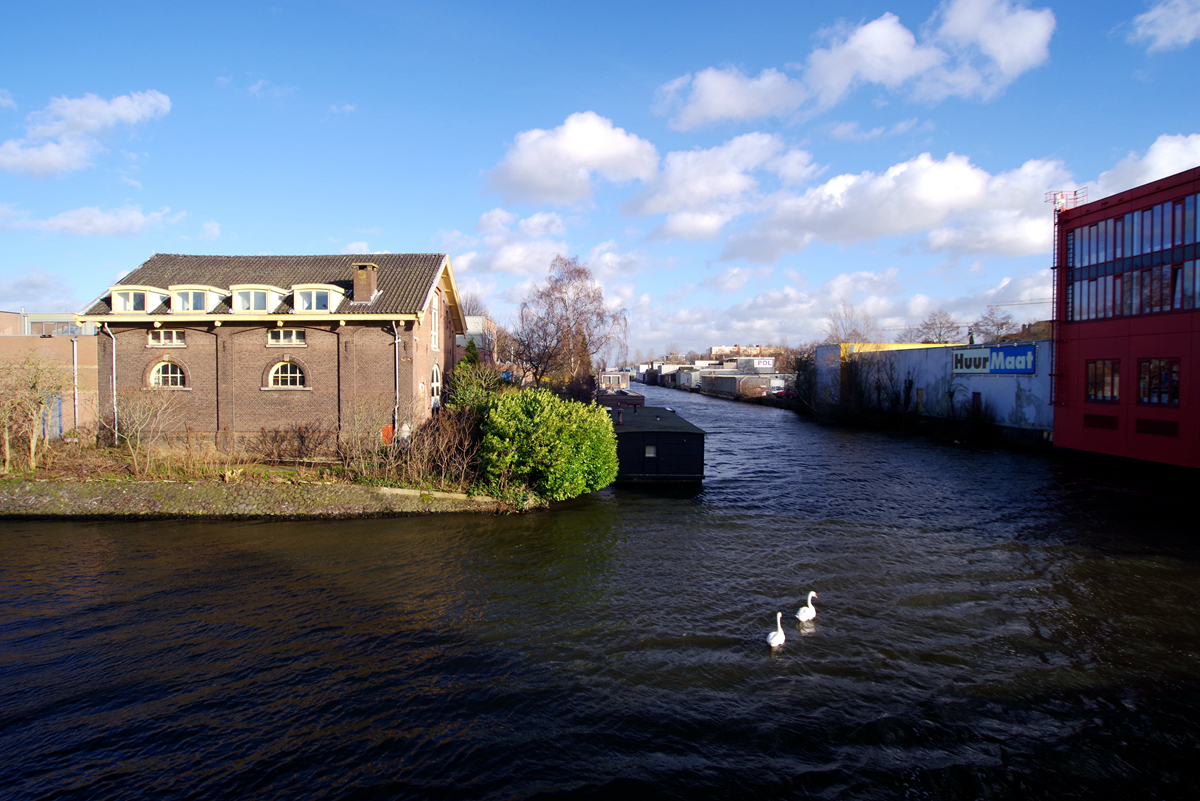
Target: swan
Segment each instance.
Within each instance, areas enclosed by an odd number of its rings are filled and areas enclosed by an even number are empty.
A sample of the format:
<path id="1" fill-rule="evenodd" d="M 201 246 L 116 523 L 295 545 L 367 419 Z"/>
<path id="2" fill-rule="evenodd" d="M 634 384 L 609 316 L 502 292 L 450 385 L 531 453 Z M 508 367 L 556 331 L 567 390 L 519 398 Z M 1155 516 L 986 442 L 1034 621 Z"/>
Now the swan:
<path id="1" fill-rule="evenodd" d="M 816 615 L 816 611 L 812 604 L 813 599 L 819 597 L 815 591 L 810 591 L 808 595 L 807 605 L 801 607 L 796 614 L 797 619 L 802 622 L 812 621 Z"/>
<path id="2" fill-rule="evenodd" d="M 777 626 L 776 630 L 769 633 L 767 639 L 767 643 L 772 649 L 783 645 L 785 641 L 785 636 L 781 624 L 782 613 L 777 611 Z"/>

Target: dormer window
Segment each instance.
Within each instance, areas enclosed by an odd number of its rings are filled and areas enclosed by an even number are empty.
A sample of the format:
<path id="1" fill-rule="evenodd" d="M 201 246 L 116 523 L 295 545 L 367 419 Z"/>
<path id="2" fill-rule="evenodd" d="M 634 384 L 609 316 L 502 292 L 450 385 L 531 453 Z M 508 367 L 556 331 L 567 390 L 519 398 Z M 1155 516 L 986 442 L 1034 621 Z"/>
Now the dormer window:
<path id="1" fill-rule="evenodd" d="M 127 285 L 110 287 L 111 305 L 113 314 L 146 314 L 151 312 L 168 299 L 169 295 L 166 291 L 148 286 Z"/>
<path id="2" fill-rule="evenodd" d="M 177 312 L 207 312 L 207 293 L 203 291 L 193 291 L 189 290 L 175 292 L 172 303 L 172 311 Z"/>
<path id="3" fill-rule="evenodd" d="M 113 309 L 117 312 L 146 312 L 146 293 L 138 291 L 113 292 Z"/>
<path id="4" fill-rule="evenodd" d="M 337 286 L 326 284 L 303 284 L 292 286 L 292 299 L 293 312 L 299 314 L 329 314 L 338 308 L 344 298 L 344 291 Z"/>
<path id="5" fill-rule="evenodd" d="M 329 292 L 326 290 L 303 290 L 295 293 L 295 310 L 299 312 L 316 311 L 329 312 Z"/>
<path id="6" fill-rule="evenodd" d="M 267 297 L 268 293 L 264 290 L 240 290 L 234 293 L 234 310 L 242 312 L 267 312 Z"/>

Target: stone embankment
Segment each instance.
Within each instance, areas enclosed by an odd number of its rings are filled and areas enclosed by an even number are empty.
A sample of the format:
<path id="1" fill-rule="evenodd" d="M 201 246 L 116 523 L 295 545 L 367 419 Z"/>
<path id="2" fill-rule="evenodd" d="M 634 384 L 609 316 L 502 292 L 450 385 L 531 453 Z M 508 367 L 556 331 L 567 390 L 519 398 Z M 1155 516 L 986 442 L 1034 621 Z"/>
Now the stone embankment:
<path id="1" fill-rule="evenodd" d="M 0 482 L 0 516 L 16 517 L 129 518 L 177 518 L 200 517 L 225 518 L 342 518 L 421 515 L 431 513 L 504 511 L 502 504 L 492 498 L 453 493 L 340 484 L 305 483 L 279 484 L 136 481 L 9 480 Z"/>

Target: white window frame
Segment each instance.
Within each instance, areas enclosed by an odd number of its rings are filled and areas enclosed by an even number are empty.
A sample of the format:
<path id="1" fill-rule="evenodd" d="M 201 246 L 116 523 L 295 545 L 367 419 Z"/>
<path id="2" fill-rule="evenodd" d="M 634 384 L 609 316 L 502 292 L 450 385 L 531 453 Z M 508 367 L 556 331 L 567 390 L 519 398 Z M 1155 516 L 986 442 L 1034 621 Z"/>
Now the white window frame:
<path id="1" fill-rule="evenodd" d="M 326 284 L 298 284 L 291 287 L 293 314 L 333 314 L 344 298 L 344 293 L 340 287 Z M 325 308 L 316 308 L 323 299 Z"/>
<path id="2" fill-rule="evenodd" d="M 151 388 L 166 390 L 187 389 L 186 374 L 181 366 L 172 362 L 161 362 L 154 367 L 151 373 Z M 170 374 L 168 382 L 164 383 L 164 375 L 168 371 Z"/>
<path id="3" fill-rule="evenodd" d="M 183 330 L 169 329 L 150 329 L 148 332 L 148 342 L 147 347 L 158 348 L 182 348 L 186 347 L 185 333 Z"/>
<path id="4" fill-rule="evenodd" d="M 440 366 L 437 364 L 432 365 L 430 389 L 430 408 L 435 409 L 440 408 L 440 399 L 442 387 L 442 376 Z"/>
<path id="5" fill-rule="evenodd" d="M 290 361 L 281 361 L 274 366 L 270 373 L 268 385 L 273 389 L 302 390 L 307 388 L 307 376 L 303 368 L 297 363 Z M 288 375 L 283 377 L 282 373 L 286 368 Z M 299 383 L 293 383 L 298 374 Z M 280 383 L 286 379 L 289 383 Z"/>
<path id="6" fill-rule="evenodd" d="M 174 290 L 172 297 L 172 313 L 207 313 L 208 307 L 208 292 L 204 290 L 189 290 Z M 195 302 L 198 296 L 201 304 L 197 307 Z"/>
<path id="7" fill-rule="evenodd" d="M 306 329 L 275 328 L 269 330 L 267 343 L 268 347 L 306 347 Z"/>

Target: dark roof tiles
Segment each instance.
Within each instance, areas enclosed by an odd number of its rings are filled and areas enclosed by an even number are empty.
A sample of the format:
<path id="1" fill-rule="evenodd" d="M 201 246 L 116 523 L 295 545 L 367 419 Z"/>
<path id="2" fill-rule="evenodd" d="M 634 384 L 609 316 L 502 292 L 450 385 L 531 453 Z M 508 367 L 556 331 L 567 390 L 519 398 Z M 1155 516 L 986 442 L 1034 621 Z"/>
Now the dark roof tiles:
<path id="1" fill-rule="evenodd" d="M 284 289 L 297 284 L 330 284 L 343 288 L 347 295 L 332 313 L 340 315 L 376 314 L 414 314 L 420 312 L 446 258 L 445 254 L 377 254 L 294 256 L 224 256 L 156 254 L 121 279 L 120 284 L 153 286 L 165 289 L 170 285 L 187 284 L 208 285 L 227 289 L 232 285 L 249 283 L 273 285 Z M 378 266 L 376 296 L 369 302 L 352 302 L 353 264 L 372 263 Z M 84 313 L 90 315 L 111 314 L 110 300 L 107 294 Z M 216 314 L 229 313 L 228 305 L 223 302 L 212 312 Z M 286 313 L 288 308 L 285 300 L 274 313 Z"/>

